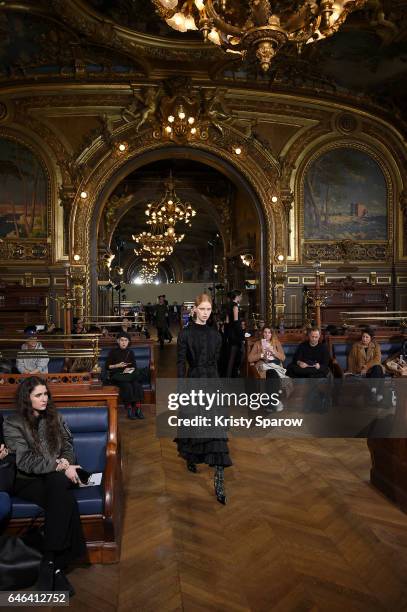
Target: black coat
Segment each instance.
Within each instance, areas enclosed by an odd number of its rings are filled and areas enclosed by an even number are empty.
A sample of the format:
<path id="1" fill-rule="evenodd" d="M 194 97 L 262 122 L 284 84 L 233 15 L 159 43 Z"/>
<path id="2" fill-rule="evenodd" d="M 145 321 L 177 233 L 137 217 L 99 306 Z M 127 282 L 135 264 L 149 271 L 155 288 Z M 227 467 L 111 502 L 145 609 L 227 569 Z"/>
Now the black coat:
<path id="1" fill-rule="evenodd" d="M 178 377 L 183 379 L 186 375 L 190 378 L 218 378 L 217 364 L 222 344 L 222 337 L 216 328 L 207 325 L 201 325 L 191 322 L 187 327 L 182 329 L 178 337 L 177 365 Z M 205 463 L 211 466 L 227 467 L 233 465 L 229 453 L 226 432 L 224 437 L 210 438 L 186 437 L 182 426 L 178 428 L 179 436 L 176 440 L 179 454 L 188 462 L 197 463 Z"/>
<path id="2" fill-rule="evenodd" d="M 221 334 L 214 328 L 207 325 L 201 325 L 191 322 L 187 327 L 183 328 L 178 337 L 177 350 L 177 374 L 180 379 L 186 376 L 194 378 L 214 378 L 218 377 L 217 365 L 220 353 L 222 342 Z"/>

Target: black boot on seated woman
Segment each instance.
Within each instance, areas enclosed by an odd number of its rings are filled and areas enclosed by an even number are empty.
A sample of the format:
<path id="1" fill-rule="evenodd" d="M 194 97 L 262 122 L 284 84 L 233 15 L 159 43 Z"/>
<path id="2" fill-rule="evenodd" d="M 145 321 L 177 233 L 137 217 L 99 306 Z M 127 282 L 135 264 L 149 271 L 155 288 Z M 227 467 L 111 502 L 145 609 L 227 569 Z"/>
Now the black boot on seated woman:
<path id="1" fill-rule="evenodd" d="M 54 575 L 54 592 L 68 592 L 70 597 L 75 596 L 75 589 L 61 569 L 56 569 Z"/>
<path id="2" fill-rule="evenodd" d="M 55 573 L 54 557 L 53 553 L 46 553 L 43 558 L 40 564 L 39 569 L 38 578 L 35 587 L 37 591 L 45 591 L 50 592 L 54 591 L 54 571 Z"/>

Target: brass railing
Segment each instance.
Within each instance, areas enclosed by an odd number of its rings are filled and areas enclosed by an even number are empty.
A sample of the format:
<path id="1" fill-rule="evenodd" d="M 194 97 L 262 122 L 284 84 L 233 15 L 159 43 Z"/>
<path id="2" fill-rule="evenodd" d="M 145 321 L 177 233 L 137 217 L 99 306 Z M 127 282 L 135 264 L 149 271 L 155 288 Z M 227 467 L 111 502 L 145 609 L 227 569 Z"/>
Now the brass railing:
<path id="1" fill-rule="evenodd" d="M 98 362 L 100 355 L 99 334 L 74 334 L 70 335 L 38 335 L 38 341 L 43 345 L 43 349 L 21 349 L 21 344 L 27 342 L 27 338 L 15 338 L 0 337 L 0 358 L 5 359 L 19 359 L 45 357 L 50 359 L 57 358 L 71 359 L 80 358 L 88 358 L 92 360 L 92 371 L 97 371 L 99 367 Z"/>
<path id="2" fill-rule="evenodd" d="M 401 328 L 407 328 L 407 311 L 380 311 L 362 311 L 340 312 L 341 319 L 346 326 L 355 323 L 359 324 L 364 322 L 369 323 L 378 322 L 376 323 L 384 322 L 388 325 L 390 323 L 398 324 Z"/>

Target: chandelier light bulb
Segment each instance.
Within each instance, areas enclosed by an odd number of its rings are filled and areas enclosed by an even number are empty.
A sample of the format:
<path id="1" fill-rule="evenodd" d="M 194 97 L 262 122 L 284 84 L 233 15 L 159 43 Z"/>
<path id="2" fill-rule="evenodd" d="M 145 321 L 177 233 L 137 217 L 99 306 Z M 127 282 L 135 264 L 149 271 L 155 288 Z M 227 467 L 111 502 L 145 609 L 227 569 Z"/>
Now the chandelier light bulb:
<path id="1" fill-rule="evenodd" d="M 178 113 L 178 116 L 182 121 L 185 117 L 186 116 L 184 111 L 182 110 L 181 109 Z"/>
<path id="2" fill-rule="evenodd" d="M 177 12 L 171 17 L 172 18 L 166 19 L 167 24 L 171 27 L 178 31 L 182 32 L 186 32 L 187 28 L 185 24 L 185 17 L 182 12 Z"/>
<path id="3" fill-rule="evenodd" d="M 88 197 L 88 193 L 86 191 L 82 191 L 80 194 L 80 196 L 82 199 L 86 199 Z"/>
<path id="4" fill-rule="evenodd" d="M 165 8 L 169 9 L 174 10 L 178 3 L 178 0 L 160 0 L 161 5 Z"/>
<path id="5" fill-rule="evenodd" d="M 280 262 L 284 261 L 284 255 L 282 254 L 278 254 L 277 259 Z"/>
<path id="6" fill-rule="evenodd" d="M 170 126 L 166 126 L 165 131 L 169 134 L 172 132 L 172 128 Z"/>
<path id="7" fill-rule="evenodd" d="M 205 8 L 205 1 L 203 0 L 193 0 L 195 1 L 195 5 L 196 7 L 199 11 L 203 11 Z"/>
<path id="8" fill-rule="evenodd" d="M 167 203 L 169 204 L 167 205 L 172 205 L 173 203 L 174 202 L 170 199 L 170 201 L 169 199 Z"/>
<path id="9" fill-rule="evenodd" d="M 188 123 L 191 125 L 195 122 L 195 118 L 191 116 L 188 119 Z"/>
<path id="10" fill-rule="evenodd" d="M 198 29 L 196 25 L 195 21 L 192 15 L 189 15 L 185 17 L 184 22 L 186 30 L 196 30 Z"/>
<path id="11" fill-rule="evenodd" d="M 234 151 L 236 155 L 240 155 L 242 151 L 240 147 L 236 147 L 234 150 Z"/>
<path id="12" fill-rule="evenodd" d="M 195 127 L 192 127 L 190 131 L 191 131 L 191 134 L 196 134 L 196 130 L 197 131 Z"/>
<path id="13" fill-rule="evenodd" d="M 273 197 L 271 198 L 273 203 L 276 203 L 278 200 L 277 196 L 273 195 L 275 196 L 271 196 Z"/>
<path id="14" fill-rule="evenodd" d="M 173 115 L 169 115 L 171 116 L 168 116 L 168 120 L 171 124 L 172 123 L 175 121 L 175 117 Z"/>
<path id="15" fill-rule="evenodd" d="M 126 149 L 127 148 L 125 144 L 124 143 L 120 143 L 118 147 L 119 151 L 124 152 Z"/>
<path id="16" fill-rule="evenodd" d="M 218 46 L 222 45 L 221 44 L 221 39 L 218 32 L 214 29 L 213 29 L 208 33 L 207 37 L 212 43 Z"/>
<path id="17" fill-rule="evenodd" d="M 78 254 L 74 254 L 73 258 L 75 261 L 79 261 L 81 258 L 82 257 Z"/>

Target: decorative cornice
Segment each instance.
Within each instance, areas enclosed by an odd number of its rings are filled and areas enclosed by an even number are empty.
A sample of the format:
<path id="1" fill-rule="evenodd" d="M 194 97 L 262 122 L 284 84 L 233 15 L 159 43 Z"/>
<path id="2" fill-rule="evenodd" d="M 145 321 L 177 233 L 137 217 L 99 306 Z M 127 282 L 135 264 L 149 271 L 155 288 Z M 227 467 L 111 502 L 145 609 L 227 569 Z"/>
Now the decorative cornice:
<path id="1" fill-rule="evenodd" d="M 369 262 L 388 261 L 390 252 L 388 243 L 377 244 L 365 243 L 352 243 L 351 249 L 345 247 L 342 242 L 330 243 L 315 242 L 315 243 L 308 242 L 304 244 L 304 260 L 310 261 L 314 261 L 318 260 L 326 262 L 341 262 L 345 261 L 354 262 L 362 262 L 368 264 Z"/>

